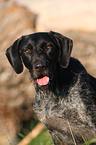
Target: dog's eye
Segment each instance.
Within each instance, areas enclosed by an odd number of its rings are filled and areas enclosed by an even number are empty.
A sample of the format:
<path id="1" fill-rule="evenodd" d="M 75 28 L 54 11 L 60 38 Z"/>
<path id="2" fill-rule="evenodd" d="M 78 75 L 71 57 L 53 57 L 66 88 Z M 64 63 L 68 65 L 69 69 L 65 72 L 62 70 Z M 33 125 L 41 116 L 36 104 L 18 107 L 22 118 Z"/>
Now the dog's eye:
<path id="1" fill-rule="evenodd" d="M 31 50 L 30 49 L 26 49 L 25 52 L 31 52 Z"/>
<path id="2" fill-rule="evenodd" d="M 51 46 L 47 46 L 46 49 L 52 48 L 51 47 Z"/>

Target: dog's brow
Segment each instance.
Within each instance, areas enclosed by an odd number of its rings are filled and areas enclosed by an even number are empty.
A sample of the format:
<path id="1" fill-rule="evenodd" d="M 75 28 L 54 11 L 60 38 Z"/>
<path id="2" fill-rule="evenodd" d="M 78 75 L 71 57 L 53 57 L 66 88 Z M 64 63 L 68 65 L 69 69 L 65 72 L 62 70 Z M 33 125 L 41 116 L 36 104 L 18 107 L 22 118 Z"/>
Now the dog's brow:
<path id="1" fill-rule="evenodd" d="M 33 45 L 35 44 L 35 42 L 31 40 L 30 41 L 29 39 L 28 44 Z"/>
<path id="2" fill-rule="evenodd" d="M 33 48 L 35 46 L 35 42 L 31 40 L 28 40 L 25 45 L 25 48 L 29 47 Z"/>
<path id="3" fill-rule="evenodd" d="M 24 48 L 32 48 L 33 45 L 29 43 L 27 44 L 26 44 Z"/>

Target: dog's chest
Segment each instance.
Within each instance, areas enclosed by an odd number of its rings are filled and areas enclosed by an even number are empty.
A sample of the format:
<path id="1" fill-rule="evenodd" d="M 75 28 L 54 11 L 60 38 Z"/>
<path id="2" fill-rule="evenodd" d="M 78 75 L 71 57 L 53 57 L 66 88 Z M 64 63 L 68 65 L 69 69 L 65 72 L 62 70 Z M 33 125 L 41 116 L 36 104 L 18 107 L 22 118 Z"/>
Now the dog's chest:
<path id="1" fill-rule="evenodd" d="M 59 108 L 60 108 L 59 104 L 55 102 L 55 100 L 56 96 L 55 96 L 51 93 L 49 92 L 48 94 L 47 92 L 45 93 L 41 91 L 42 92 L 36 93 L 35 97 L 34 106 L 34 110 L 37 116 L 41 122 L 45 122 L 47 117 L 48 118 L 49 118 L 58 114 L 59 114 Z"/>
<path id="2" fill-rule="evenodd" d="M 63 98 L 59 96 L 58 97 L 52 92 L 48 92 L 50 91 L 46 92 L 41 91 L 37 93 L 36 93 L 35 97 L 34 106 L 34 110 L 38 118 L 42 123 L 46 124 L 46 121 L 50 126 L 51 122 L 55 122 L 56 125 L 56 120 L 61 120 L 59 121 L 64 123 L 63 124 L 69 120 L 71 122 L 75 122 L 73 123 L 79 124 L 79 122 L 85 122 L 86 124 L 86 120 L 88 123 L 88 117 L 87 119 L 85 107 L 82 101 L 79 96 L 79 93 L 74 91 L 73 95 L 70 96 L 70 93 L 69 96 L 65 97 L 63 97 Z"/>

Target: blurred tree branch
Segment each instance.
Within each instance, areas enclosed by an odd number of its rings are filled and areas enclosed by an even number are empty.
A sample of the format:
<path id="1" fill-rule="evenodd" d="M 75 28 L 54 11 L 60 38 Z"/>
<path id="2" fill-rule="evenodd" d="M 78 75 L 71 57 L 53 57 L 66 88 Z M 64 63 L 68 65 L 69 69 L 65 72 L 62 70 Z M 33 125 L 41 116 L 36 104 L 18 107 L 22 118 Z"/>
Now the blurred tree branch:
<path id="1" fill-rule="evenodd" d="M 44 128 L 44 126 L 40 123 L 38 123 L 34 129 L 21 141 L 18 145 L 28 145 L 31 141 L 31 140 L 39 135 Z"/>

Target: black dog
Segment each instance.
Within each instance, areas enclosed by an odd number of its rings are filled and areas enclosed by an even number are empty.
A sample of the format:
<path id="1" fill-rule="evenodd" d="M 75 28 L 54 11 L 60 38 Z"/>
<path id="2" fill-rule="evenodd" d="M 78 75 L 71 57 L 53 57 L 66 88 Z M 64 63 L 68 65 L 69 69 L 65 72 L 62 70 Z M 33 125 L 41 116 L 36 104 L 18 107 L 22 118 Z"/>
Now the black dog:
<path id="1" fill-rule="evenodd" d="M 6 55 L 15 72 L 19 74 L 23 71 L 23 63 L 29 70 L 34 81 L 36 85 L 36 93 L 34 105 L 34 109 L 39 119 L 45 126 L 48 130 L 52 137 L 55 145 L 63 145 L 67 144 L 72 145 L 76 143 L 79 145 L 83 143 L 85 138 L 87 141 L 96 137 L 96 79 L 91 76 L 87 73 L 85 69 L 80 62 L 76 59 L 70 56 L 73 44 L 72 40 L 60 34 L 52 31 L 48 33 L 47 32 L 43 33 L 36 33 L 29 35 L 23 36 L 19 39 L 14 42 L 13 45 L 8 48 L 6 52 Z"/>

